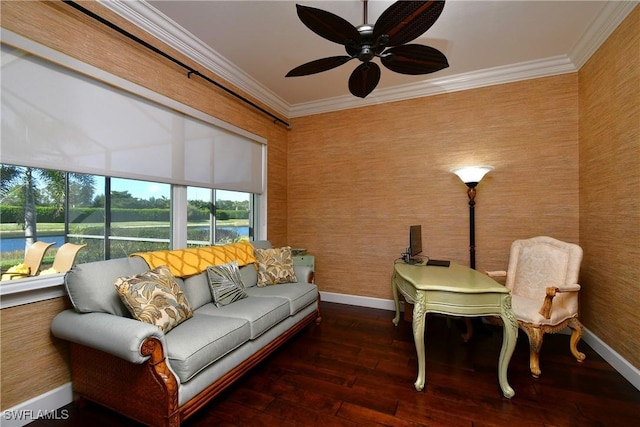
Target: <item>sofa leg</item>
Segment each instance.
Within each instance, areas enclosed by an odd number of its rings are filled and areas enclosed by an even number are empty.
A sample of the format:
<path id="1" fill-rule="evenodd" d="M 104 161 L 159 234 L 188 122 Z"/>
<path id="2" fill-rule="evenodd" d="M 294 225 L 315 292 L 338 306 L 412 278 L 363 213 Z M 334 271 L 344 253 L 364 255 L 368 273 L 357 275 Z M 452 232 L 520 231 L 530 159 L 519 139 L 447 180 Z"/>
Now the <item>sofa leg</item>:
<path id="1" fill-rule="evenodd" d="M 321 296 L 319 292 L 318 291 L 317 300 L 317 316 L 315 321 L 316 325 L 320 325 L 320 324 L 322 320 L 320 309 L 321 303 Z"/>
<path id="2" fill-rule="evenodd" d="M 180 427 L 181 422 L 180 421 L 180 415 L 179 411 L 177 411 L 170 415 L 167 421 L 167 427 Z"/>

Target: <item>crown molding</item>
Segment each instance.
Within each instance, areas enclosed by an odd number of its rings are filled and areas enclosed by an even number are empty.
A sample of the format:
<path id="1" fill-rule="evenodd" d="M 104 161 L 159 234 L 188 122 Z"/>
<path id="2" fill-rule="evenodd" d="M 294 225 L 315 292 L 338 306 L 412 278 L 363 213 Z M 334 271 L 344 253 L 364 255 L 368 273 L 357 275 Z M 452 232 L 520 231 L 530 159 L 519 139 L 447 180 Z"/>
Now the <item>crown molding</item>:
<path id="1" fill-rule="evenodd" d="M 131 22 L 151 35 L 232 84 L 287 118 L 290 106 L 281 98 L 247 74 L 192 34 L 143 0 L 136 1 L 122 0 L 97 0 L 100 4 Z"/>
<path id="2" fill-rule="evenodd" d="M 292 105 L 288 103 L 173 21 L 144 1 L 110 0 L 97 0 L 105 7 L 123 17 L 161 41 L 232 84 L 285 117 L 291 118 L 435 95 L 567 73 L 575 72 L 581 68 L 601 45 L 634 8 L 638 4 L 638 0 L 628 1 L 608 1 L 602 11 L 573 49 L 569 56 L 565 55 L 503 66 L 439 78 L 430 79 L 415 83 L 377 90 L 365 99 L 357 99 L 349 95 Z"/>
<path id="3" fill-rule="evenodd" d="M 608 1 L 601 12 L 592 23 L 572 50 L 570 56 L 578 70 L 583 66 L 638 4 L 638 0 L 630 1 Z"/>
<path id="4" fill-rule="evenodd" d="M 575 72 L 577 69 L 566 55 L 534 61 L 530 61 L 450 76 L 430 79 L 419 82 L 377 90 L 364 99 L 357 99 L 352 96 L 343 96 L 306 103 L 293 105 L 290 110 L 290 118 L 346 109 L 373 105 L 441 94 L 508 83 L 536 78 Z"/>

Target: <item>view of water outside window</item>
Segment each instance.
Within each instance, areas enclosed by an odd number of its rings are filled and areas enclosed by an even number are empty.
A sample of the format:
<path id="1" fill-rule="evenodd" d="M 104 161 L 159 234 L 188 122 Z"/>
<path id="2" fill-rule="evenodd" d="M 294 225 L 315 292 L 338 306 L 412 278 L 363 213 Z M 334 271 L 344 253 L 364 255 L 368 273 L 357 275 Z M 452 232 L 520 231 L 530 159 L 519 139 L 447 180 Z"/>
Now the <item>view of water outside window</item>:
<path id="1" fill-rule="evenodd" d="M 250 239 L 251 205 L 251 194 L 224 190 L 216 190 L 194 187 L 188 187 L 187 191 L 188 207 L 188 246 L 194 246 L 227 243 Z M 215 219 L 215 227 L 211 226 Z"/>
<path id="2" fill-rule="evenodd" d="M 46 252 L 39 271 L 51 266 L 57 250 L 66 242 L 86 245 L 78 254 L 77 263 L 125 257 L 134 252 L 167 249 L 171 246 L 171 217 L 172 205 L 170 184 L 70 173 L 2 164 L 0 196 L 0 267 L 3 273 L 15 266 L 23 267 L 26 249 L 35 241 L 54 243 Z M 251 219 L 251 193 L 187 187 L 188 246 L 195 246 L 234 242 L 249 239 Z M 28 272 L 24 277 L 37 276 L 38 272 Z M 211 213 L 215 205 L 215 218 Z M 20 278 L 19 274 L 10 279 Z"/>

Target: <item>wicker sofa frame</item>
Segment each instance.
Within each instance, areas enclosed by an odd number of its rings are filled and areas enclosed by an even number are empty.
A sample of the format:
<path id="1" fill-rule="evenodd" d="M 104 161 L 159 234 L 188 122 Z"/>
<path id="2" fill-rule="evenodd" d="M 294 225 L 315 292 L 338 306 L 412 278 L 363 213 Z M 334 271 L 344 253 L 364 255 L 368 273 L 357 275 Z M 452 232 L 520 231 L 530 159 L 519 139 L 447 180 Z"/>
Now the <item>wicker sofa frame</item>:
<path id="1" fill-rule="evenodd" d="M 224 375 L 182 406 L 178 406 L 178 382 L 167 365 L 161 342 L 156 338 L 147 338 L 142 345 L 141 353 L 149 358 L 145 363 L 139 364 L 132 363 L 107 353 L 75 343 L 71 343 L 71 367 L 74 390 L 77 394 L 76 403 L 82 405 L 85 399 L 99 404 L 144 424 L 154 426 L 177 427 L 228 387 L 308 325 L 314 322 L 320 324 L 319 310 L 308 315 L 246 360 Z M 142 400 L 145 404 L 139 405 Z"/>

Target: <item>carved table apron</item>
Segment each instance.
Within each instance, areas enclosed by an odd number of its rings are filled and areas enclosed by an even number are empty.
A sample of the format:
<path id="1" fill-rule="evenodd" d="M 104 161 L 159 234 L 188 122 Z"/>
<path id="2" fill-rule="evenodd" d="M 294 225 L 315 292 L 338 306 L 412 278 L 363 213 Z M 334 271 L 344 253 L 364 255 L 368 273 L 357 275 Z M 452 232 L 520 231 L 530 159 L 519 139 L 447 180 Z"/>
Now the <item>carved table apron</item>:
<path id="1" fill-rule="evenodd" d="M 503 340 L 498 363 L 498 380 L 504 396 L 510 398 L 516 394 L 507 381 L 507 369 L 515 347 L 518 331 L 516 319 L 511 307 L 511 296 L 508 289 L 486 275 L 462 265 L 451 263 L 450 267 L 411 265 L 399 262 L 394 265 L 392 280 L 392 289 L 396 310 L 396 315 L 392 322 L 397 326 L 400 318 L 400 309 L 398 295 L 399 290 L 407 301 L 414 304 L 412 326 L 418 361 L 418 376 L 414 384 L 417 391 L 421 391 L 425 384 L 425 347 L 424 342 L 425 317 L 428 312 L 450 315 L 470 317 L 496 315 L 500 317 L 504 323 Z"/>

